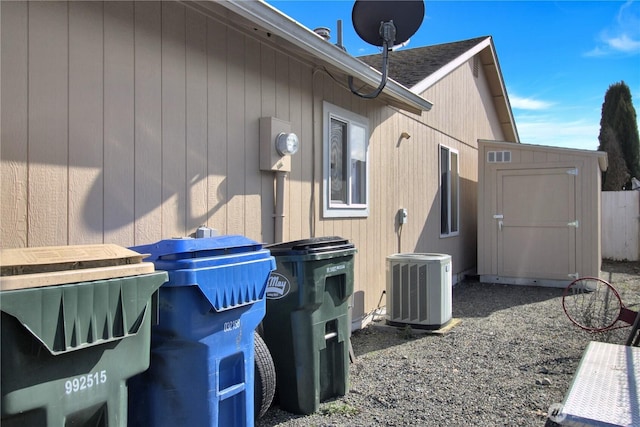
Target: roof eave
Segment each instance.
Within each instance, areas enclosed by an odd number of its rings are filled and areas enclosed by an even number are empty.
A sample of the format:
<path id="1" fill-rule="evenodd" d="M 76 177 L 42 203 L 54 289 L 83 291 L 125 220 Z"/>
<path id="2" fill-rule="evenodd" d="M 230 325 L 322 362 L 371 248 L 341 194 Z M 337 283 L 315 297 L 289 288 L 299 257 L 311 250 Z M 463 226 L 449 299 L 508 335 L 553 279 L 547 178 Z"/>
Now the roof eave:
<path id="1" fill-rule="evenodd" d="M 244 1 L 215 1 L 215 3 L 252 22 L 266 30 L 303 49 L 319 60 L 373 87 L 377 87 L 381 80 L 381 73 L 334 45 L 325 41 L 312 31 L 295 21 L 261 0 L 255 1 Z M 392 80 L 388 81 L 382 92 L 391 99 L 393 105 L 408 111 L 419 114 L 432 108 L 433 104 L 407 88 Z"/>
<path id="2" fill-rule="evenodd" d="M 422 93 L 446 76 L 478 54 L 488 49 L 492 58 L 491 66 L 495 69 L 495 71 L 500 89 L 503 106 L 507 115 L 506 120 L 500 124 L 506 127 L 506 138 L 519 143 L 520 141 L 518 132 L 501 71 L 493 42 L 491 37 L 487 36 L 486 38 L 470 49 L 465 52 L 418 83 L 411 88 L 412 91 L 418 94 Z"/>
<path id="3" fill-rule="evenodd" d="M 513 133 L 514 141 L 521 143 L 510 103 L 506 87 L 497 55 L 495 47 L 493 43 L 493 39 L 489 36 L 488 40 L 491 54 L 493 58 L 493 65 L 495 68 L 503 96 L 503 102 L 509 117 L 509 128 Z"/>

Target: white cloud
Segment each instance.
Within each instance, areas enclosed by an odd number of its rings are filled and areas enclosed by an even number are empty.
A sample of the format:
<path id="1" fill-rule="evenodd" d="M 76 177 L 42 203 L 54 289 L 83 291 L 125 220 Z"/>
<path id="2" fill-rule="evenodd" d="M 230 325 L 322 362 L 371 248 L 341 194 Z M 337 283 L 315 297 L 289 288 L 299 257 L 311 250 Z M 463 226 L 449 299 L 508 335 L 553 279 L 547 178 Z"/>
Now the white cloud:
<path id="1" fill-rule="evenodd" d="M 511 105 L 513 109 L 530 110 L 543 110 L 552 107 L 553 103 L 545 101 L 532 98 L 526 98 L 511 94 L 509 96 L 509 100 Z"/>
<path id="2" fill-rule="evenodd" d="M 618 51 L 627 52 L 631 52 L 640 50 L 640 40 L 633 40 L 626 34 L 621 34 L 623 35 L 606 40 L 606 43 L 613 49 Z"/>
<path id="3" fill-rule="evenodd" d="M 595 57 L 608 55 L 617 53 L 630 54 L 636 54 L 640 53 L 640 10 L 632 1 L 628 1 L 620 7 L 614 23 L 601 31 L 597 38 L 597 46 L 593 49 L 585 54 L 585 56 Z"/>
<path id="4" fill-rule="evenodd" d="M 556 116 L 546 115 L 529 114 L 519 115 L 515 114 L 516 123 L 520 138 L 522 143 L 588 150 L 597 150 L 598 146 L 599 123 L 585 119 L 563 119 Z"/>
<path id="5" fill-rule="evenodd" d="M 608 50 L 605 50 L 599 47 L 595 47 L 594 49 L 585 53 L 584 56 L 589 57 L 598 57 L 607 55 L 609 53 Z"/>

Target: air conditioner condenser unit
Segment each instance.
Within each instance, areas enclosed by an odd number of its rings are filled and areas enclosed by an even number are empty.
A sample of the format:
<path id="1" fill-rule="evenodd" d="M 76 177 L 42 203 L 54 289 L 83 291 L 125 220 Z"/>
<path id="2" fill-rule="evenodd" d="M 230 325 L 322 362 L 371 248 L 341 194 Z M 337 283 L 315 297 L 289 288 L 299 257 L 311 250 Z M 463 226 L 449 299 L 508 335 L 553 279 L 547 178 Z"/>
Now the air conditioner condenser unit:
<path id="1" fill-rule="evenodd" d="M 424 253 L 402 253 L 388 256 L 386 262 L 386 310 L 387 324 L 394 326 L 403 326 L 408 325 L 421 329 L 438 329 L 449 322 L 452 317 L 452 271 L 451 256 L 446 254 Z"/>

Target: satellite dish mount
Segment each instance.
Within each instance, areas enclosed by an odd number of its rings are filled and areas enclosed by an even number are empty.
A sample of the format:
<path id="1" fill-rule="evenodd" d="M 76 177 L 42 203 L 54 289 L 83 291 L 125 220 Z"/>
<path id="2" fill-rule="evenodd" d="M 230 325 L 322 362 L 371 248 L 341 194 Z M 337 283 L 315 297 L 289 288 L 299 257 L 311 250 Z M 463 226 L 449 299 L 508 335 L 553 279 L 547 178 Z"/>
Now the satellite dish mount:
<path id="1" fill-rule="evenodd" d="M 384 1 L 374 0 L 356 0 L 352 12 L 352 19 L 355 30 L 363 40 L 373 45 L 382 47 L 382 79 L 377 89 L 370 93 L 366 94 L 359 93 L 353 85 L 353 76 L 348 77 L 349 87 L 352 93 L 363 98 L 372 99 L 377 97 L 385 87 L 388 77 L 388 56 L 394 45 L 405 43 L 419 28 L 423 20 L 425 8 L 423 0 L 388 0 Z"/>
<path id="2" fill-rule="evenodd" d="M 396 33 L 396 28 L 393 21 L 389 21 L 380 23 L 379 33 L 383 40 L 382 49 L 383 47 L 382 56 L 382 80 L 377 89 L 368 94 L 360 94 L 353 85 L 353 77 L 349 75 L 348 80 L 350 89 L 354 94 L 367 99 L 372 99 L 377 97 L 386 86 L 388 70 L 388 53 L 394 45 Z"/>

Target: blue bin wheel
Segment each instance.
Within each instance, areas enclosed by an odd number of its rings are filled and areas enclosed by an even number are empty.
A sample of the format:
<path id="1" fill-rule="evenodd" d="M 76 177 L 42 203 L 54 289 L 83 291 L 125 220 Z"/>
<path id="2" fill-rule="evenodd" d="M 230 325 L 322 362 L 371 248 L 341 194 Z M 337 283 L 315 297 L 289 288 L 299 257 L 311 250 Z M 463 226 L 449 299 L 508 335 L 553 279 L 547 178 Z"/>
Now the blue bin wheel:
<path id="1" fill-rule="evenodd" d="M 276 376 L 275 367 L 270 353 L 267 346 L 259 334 L 255 331 L 254 336 L 254 348 L 255 352 L 254 363 L 255 367 L 254 384 L 254 411 L 256 420 L 261 418 L 267 411 L 271 405 L 274 397 L 276 385 Z"/>

